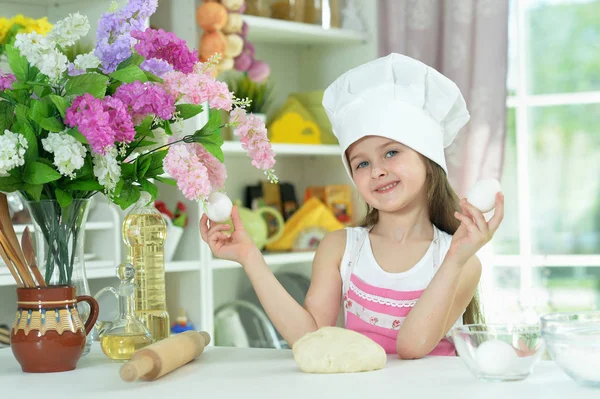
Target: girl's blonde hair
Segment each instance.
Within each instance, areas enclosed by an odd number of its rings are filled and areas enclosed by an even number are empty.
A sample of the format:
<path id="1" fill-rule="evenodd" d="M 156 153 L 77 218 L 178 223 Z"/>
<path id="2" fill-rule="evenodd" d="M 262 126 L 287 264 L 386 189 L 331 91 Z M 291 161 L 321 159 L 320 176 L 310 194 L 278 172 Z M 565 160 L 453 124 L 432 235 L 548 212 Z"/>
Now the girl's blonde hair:
<path id="1" fill-rule="evenodd" d="M 455 218 L 454 213 L 456 211 L 460 212 L 459 198 L 451 186 L 443 169 L 438 164 L 425 157 L 421 157 L 425 162 L 427 175 L 425 185 L 427 188 L 427 196 L 428 210 L 431 222 L 439 229 L 451 235 L 455 233 L 460 224 L 459 220 Z M 477 291 L 468 305 L 463 316 L 463 323 L 468 324 L 483 323 L 483 316 L 481 310 Z M 359 225 L 363 227 L 372 227 L 378 222 L 379 218 L 378 210 L 371 207 L 367 204 L 367 214 Z"/>

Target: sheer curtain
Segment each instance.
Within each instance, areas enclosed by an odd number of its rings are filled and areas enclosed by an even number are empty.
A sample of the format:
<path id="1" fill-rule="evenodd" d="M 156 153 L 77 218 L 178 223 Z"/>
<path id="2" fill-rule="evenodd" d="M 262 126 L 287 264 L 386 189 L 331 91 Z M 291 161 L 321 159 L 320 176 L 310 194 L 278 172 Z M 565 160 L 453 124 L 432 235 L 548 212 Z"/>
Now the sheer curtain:
<path id="1" fill-rule="evenodd" d="M 492 177 L 500 180 L 503 164 L 506 112 L 506 86 L 508 39 L 508 0 L 379 0 L 379 54 L 383 56 L 395 52 L 415 58 L 438 70 L 457 84 L 465 97 L 471 116 L 470 121 L 446 152 L 450 181 L 460 197 L 464 197 L 473 183 L 482 178 Z"/>

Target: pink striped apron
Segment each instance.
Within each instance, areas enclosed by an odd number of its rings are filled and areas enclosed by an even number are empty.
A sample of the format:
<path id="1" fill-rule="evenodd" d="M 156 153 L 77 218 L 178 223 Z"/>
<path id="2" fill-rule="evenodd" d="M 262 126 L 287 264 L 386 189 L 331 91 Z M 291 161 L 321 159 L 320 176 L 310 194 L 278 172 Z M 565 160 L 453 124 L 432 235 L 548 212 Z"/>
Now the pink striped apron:
<path id="1" fill-rule="evenodd" d="M 343 277 L 343 297 L 345 321 L 345 327 L 360 333 L 372 339 L 384 348 L 386 353 L 393 354 L 397 353 L 396 339 L 399 330 L 407 315 L 417 302 L 424 290 L 414 291 L 398 291 L 369 285 L 353 273 L 354 268 L 368 233 L 367 229 L 355 229 L 352 235 L 354 242 L 348 242 L 352 247 L 348 265 Z M 452 342 L 444 337 L 435 348 L 430 352 L 429 356 L 456 356 L 455 348 Z M 440 241 L 437 228 L 434 228 L 433 255 L 433 268 L 436 269 L 440 251 Z"/>

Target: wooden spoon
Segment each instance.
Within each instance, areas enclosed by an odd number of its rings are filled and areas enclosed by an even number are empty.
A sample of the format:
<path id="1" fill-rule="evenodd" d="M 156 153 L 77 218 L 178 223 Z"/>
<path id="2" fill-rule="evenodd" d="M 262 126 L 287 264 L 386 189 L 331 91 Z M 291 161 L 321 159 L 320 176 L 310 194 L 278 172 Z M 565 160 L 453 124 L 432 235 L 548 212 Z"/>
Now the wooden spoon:
<path id="1" fill-rule="evenodd" d="M 46 286 L 43 276 L 41 274 L 36 262 L 35 253 L 32 242 L 30 232 L 28 226 L 27 226 L 24 231 L 21 239 L 21 243 L 24 255 L 31 270 L 37 281 L 39 286 L 44 287 Z"/>
<path id="2" fill-rule="evenodd" d="M 35 287 L 36 285 L 31 274 L 30 273 L 28 268 L 25 263 L 21 263 L 15 250 L 10 244 L 8 240 L 2 231 L 0 231 L 0 243 L 3 249 L 9 260 L 13 262 L 16 269 L 21 279 L 26 287 Z"/>
<path id="3" fill-rule="evenodd" d="M 7 243 L 11 246 L 14 253 L 17 257 L 22 266 L 23 265 L 26 266 L 26 261 L 22 251 L 11 220 L 9 211 L 8 206 L 7 198 L 5 194 L 0 192 L 0 229 L 9 242 Z"/>
<path id="4" fill-rule="evenodd" d="M 24 284 L 16 268 L 11 259 L 6 253 L 1 245 L 0 246 L 0 255 L 5 263 L 10 272 L 14 279 L 18 287 L 22 287 L 25 285 Z"/>

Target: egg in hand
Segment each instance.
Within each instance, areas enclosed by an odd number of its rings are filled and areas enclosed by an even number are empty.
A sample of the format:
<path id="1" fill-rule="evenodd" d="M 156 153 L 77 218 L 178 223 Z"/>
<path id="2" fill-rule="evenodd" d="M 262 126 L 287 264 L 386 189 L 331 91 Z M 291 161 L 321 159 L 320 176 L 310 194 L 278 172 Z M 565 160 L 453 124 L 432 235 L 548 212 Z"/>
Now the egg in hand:
<path id="1" fill-rule="evenodd" d="M 495 179 L 485 179 L 479 181 L 472 186 L 467 195 L 467 201 L 483 213 L 489 212 L 494 209 L 495 205 L 496 194 L 502 191 L 501 186 L 499 181 Z"/>

